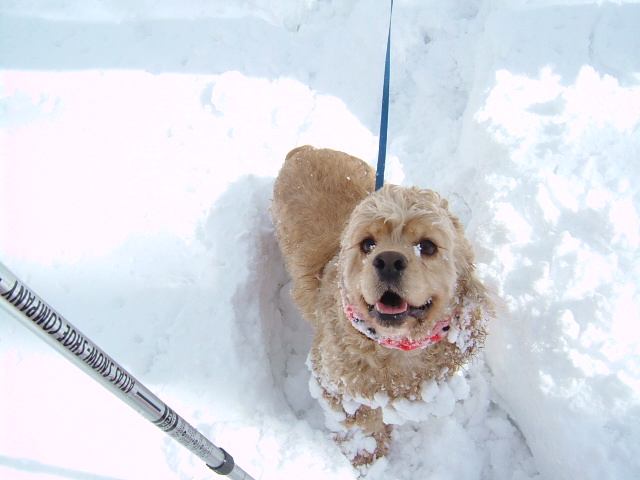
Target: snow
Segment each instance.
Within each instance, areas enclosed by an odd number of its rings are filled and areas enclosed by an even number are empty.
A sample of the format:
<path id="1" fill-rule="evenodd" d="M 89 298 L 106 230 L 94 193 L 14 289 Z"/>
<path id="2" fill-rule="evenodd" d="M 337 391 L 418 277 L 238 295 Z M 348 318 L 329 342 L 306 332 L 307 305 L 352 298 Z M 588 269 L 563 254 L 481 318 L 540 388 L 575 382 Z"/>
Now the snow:
<path id="1" fill-rule="evenodd" d="M 321 407 L 309 391 L 310 375 L 305 363 L 313 334 L 289 300 L 289 286 L 267 211 L 273 180 L 288 150 L 303 144 L 334 148 L 375 163 L 388 6 L 388 1 L 172 1 L 106 2 L 28 0 L 0 3 L 0 260 L 189 422 L 226 450 L 256 479 L 358 478 L 326 430 Z M 479 274 L 505 301 L 481 355 L 447 385 L 428 387 L 417 404 L 377 398 L 390 422 L 397 419 L 391 455 L 369 468 L 367 479 L 631 479 L 640 477 L 640 189 L 640 5 L 638 1 L 529 0 L 396 0 L 393 23 L 388 181 L 434 189 L 448 198 L 475 248 Z M 216 477 L 196 458 L 102 389 L 2 311 L 0 315 L 0 477 L 10 479 L 197 479 Z"/>

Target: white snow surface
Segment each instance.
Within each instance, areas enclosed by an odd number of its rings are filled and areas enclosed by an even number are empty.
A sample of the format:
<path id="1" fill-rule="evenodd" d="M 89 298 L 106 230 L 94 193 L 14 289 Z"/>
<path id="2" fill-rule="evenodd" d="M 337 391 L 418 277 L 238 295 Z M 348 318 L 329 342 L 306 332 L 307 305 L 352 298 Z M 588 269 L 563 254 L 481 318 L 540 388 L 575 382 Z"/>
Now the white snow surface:
<path id="1" fill-rule="evenodd" d="M 288 150 L 303 144 L 339 149 L 375 163 L 389 2 L 379 0 L 100 1 L 68 0 L 0 1 L 0 259 L 32 288 L 208 438 L 231 453 L 239 465 L 256 479 L 353 479 L 359 476 L 331 439 L 319 403 L 311 397 L 306 359 L 313 333 L 289 300 L 289 285 L 267 210 L 275 176 Z M 502 480 L 633 479 L 640 478 L 640 36 L 640 2 L 573 0 L 396 0 L 393 21 L 388 181 L 438 190 L 465 224 L 482 279 L 505 300 L 479 358 L 445 385 L 428 384 L 421 403 L 375 398 L 395 428 L 391 453 L 366 472 L 367 479 Z M 213 479 L 203 462 L 140 417 L 1 310 L 0 315 L 0 479 Z"/>

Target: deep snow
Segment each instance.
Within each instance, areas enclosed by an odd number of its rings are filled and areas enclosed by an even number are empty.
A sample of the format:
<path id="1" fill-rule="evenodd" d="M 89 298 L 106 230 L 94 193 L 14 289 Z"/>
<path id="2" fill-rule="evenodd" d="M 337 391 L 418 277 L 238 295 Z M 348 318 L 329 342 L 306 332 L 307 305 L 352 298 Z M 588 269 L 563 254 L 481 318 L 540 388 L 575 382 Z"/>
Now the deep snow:
<path id="1" fill-rule="evenodd" d="M 171 1 L 105 2 L 31 0 L 0 3 L 0 260 L 173 408 L 259 479 L 356 478 L 356 474 L 328 436 L 320 407 L 310 395 L 305 361 L 312 334 L 287 297 L 289 287 L 267 212 L 273 181 L 288 149 L 307 143 L 343 150 L 371 162 L 375 161 L 388 1 Z M 543 0 L 396 0 L 393 25 L 388 181 L 436 189 L 449 198 L 476 249 L 479 273 L 505 300 L 505 308 L 491 327 L 484 354 L 450 383 L 426 392 L 427 404 L 398 413 L 415 419 L 396 428 L 391 456 L 373 466 L 368 479 L 630 479 L 640 477 L 640 236 L 638 215 L 640 192 L 640 3 Z M 88 379 L 1 310 L 0 315 L 0 478 L 158 479 L 214 477 L 200 461 Z"/>

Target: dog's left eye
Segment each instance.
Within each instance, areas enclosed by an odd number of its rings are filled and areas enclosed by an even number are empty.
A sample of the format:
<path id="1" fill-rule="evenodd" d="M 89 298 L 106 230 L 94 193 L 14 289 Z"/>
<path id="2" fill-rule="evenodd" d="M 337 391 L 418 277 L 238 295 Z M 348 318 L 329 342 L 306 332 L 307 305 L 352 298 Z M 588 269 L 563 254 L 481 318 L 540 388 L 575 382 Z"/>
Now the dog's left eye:
<path id="1" fill-rule="evenodd" d="M 372 251 L 376 244 L 375 240 L 371 237 L 364 239 L 360 244 L 360 248 L 363 253 L 368 254 Z"/>
<path id="2" fill-rule="evenodd" d="M 419 250 L 421 255 L 426 256 L 432 256 L 437 252 L 438 248 L 436 244 L 429 240 L 422 240 L 417 246 Z"/>

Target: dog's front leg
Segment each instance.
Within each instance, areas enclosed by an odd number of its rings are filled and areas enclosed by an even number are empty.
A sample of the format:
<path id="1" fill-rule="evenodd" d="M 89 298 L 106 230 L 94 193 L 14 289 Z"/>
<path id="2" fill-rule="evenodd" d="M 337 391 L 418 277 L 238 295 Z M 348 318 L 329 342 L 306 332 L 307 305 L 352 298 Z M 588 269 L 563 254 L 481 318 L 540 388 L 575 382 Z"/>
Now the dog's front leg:
<path id="1" fill-rule="evenodd" d="M 340 447 L 343 453 L 352 463 L 356 467 L 370 464 L 387 453 L 391 435 L 391 426 L 384 424 L 380 407 L 375 409 L 353 401 L 345 402 L 341 394 L 327 392 L 312 375 L 310 383 L 312 396 L 318 400 L 323 409 L 325 416 L 325 423 L 328 429 L 333 432 L 333 438 Z"/>
<path id="2" fill-rule="evenodd" d="M 336 440 L 340 445 L 343 452 L 355 467 L 371 464 L 379 458 L 384 457 L 387 453 L 391 436 L 391 425 L 384 424 L 380 407 L 375 409 L 362 404 L 353 414 L 346 413 L 346 419 L 342 422 L 346 429 L 346 434 L 336 434 Z"/>

